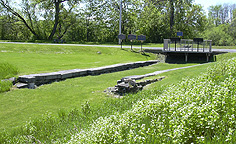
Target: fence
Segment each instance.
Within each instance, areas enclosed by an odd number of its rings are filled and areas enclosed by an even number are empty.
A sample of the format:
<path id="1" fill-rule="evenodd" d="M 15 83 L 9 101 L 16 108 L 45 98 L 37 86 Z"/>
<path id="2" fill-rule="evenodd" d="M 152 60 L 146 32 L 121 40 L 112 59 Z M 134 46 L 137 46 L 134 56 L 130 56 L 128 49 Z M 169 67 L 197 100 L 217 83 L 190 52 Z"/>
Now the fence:
<path id="1" fill-rule="evenodd" d="M 211 53 L 212 51 L 212 40 L 194 39 L 193 40 L 185 39 L 174 38 L 172 39 L 164 39 L 164 46 L 163 51 L 166 52 L 186 52 L 203 53 Z"/>

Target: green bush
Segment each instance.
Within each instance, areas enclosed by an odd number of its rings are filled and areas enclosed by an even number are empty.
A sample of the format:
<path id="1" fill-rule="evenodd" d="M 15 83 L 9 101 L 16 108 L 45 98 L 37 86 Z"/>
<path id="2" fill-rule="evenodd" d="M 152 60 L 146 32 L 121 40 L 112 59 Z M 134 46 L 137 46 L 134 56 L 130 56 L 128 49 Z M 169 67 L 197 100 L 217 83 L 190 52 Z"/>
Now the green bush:
<path id="1" fill-rule="evenodd" d="M 170 86 L 161 96 L 157 96 L 154 100 L 147 99 L 141 100 L 134 105 L 131 109 L 122 114 L 117 112 L 116 114 L 108 117 L 101 117 L 94 122 L 89 129 L 83 131 L 73 136 L 69 142 L 72 143 L 209 143 L 235 143 L 236 141 L 235 135 L 236 123 L 235 113 L 236 103 L 236 79 L 235 75 L 236 71 L 236 58 L 234 58 L 224 62 L 219 62 L 216 66 L 212 68 L 204 75 L 194 79 L 186 79 L 177 85 Z M 153 92 L 152 95 L 156 95 Z"/>
<path id="2" fill-rule="evenodd" d="M 3 92 L 9 91 L 12 86 L 12 82 L 8 81 L 0 81 L 0 93 Z"/>

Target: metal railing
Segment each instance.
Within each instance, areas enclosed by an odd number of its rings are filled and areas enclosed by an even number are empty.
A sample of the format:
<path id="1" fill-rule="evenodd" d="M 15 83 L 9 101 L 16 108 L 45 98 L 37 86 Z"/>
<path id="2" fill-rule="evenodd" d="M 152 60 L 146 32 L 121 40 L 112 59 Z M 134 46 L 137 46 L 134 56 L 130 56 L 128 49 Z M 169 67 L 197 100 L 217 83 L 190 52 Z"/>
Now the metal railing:
<path id="1" fill-rule="evenodd" d="M 203 42 L 199 42 L 197 43 L 192 40 L 186 39 L 181 39 L 181 40 L 177 42 L 175 41 L 171 41 L 171 39 L 164 39 L 164 44 L 163 51 L 166 52 L 188 52 L 205 53 L 209 53 L 207 52 L 211 53 L 212 51 L 212 40 L 204 40 Z"/>

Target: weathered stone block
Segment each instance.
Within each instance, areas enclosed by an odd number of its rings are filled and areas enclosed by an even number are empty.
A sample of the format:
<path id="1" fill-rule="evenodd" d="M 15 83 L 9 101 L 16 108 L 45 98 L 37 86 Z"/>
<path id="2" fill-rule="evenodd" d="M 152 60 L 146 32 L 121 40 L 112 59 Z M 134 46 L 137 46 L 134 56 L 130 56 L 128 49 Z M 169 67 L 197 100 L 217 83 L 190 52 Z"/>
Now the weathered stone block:
<path id="1" fill-rule="evenodd" d="M 24 83 L 19 83 L 15 86 L 20 89 L 23 88 L 28 88 L 28 84 Z"/>
<path id="2" fill-rule="evenodd" d="M 64 71 L 58 71 L 60 72 L 57 72 L 61 74 L 61 78 L 62 80 L 65 79 L 69 78 L 73 78 L 73 75 L 74 71 L 72 70 L 66 70 Z"/>
<path id="3" fill-rule="evenodd" d="M 45 73 L 39 74 L 35 76 L 36 80 L 37 81 L 52 80 L 57 80 L 61 79 L 61 74 L 57 72 L 52 72 L 50 73 Z"/>
<path id="4" fill-rule="evenodd" d="M 35 76 L 38 74 L 33 74 L 29 75 L 25 75 L 21 76 L 18 77 L 18 81 L 24 83 L 31 83 L 36 81 Z"/>
<path id="5" fill-rule="evenodd" d="M 89 69 L 74 69 L 73 76 L 74 77 L 87 76 L 88 74 Z"/>

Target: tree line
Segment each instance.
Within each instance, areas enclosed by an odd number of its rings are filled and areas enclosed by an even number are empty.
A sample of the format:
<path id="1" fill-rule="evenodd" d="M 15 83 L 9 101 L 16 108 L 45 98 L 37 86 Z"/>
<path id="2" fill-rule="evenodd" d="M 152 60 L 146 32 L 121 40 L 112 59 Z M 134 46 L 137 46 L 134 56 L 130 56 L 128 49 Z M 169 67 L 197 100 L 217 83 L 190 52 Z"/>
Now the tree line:
<path id="1" fill-rule="evenodd" d="M 119 33 L 119 22 L 120 0 L 34 0 L 22 0 L 17 2 L 12 0 L 0 0 L 0 39 L 5 40 L 44 40 L 63 39 L 67 41 L 96 42 L 117 42 L 117 36 Z M 230 4 L 218 5 L 209 7 L 208 17 L 201 6 L 193 3 L 193 0 L 122 0 L 122 33 L 127 35 L 130 34 L 143 34 L 147 36 L 147 42 L 160 43 L 166 38 L 175 37 L 177 31 L 182 31 L 184 34 L 183 38 L 203 37 L 207 39 L 212 39 L 215 45 L 235 45 L 236 31 L 236 8 L 235 4 Z"/>

